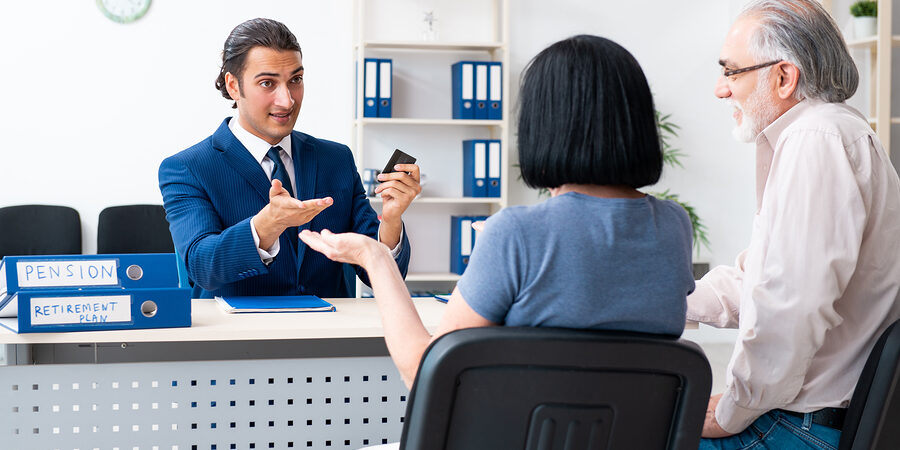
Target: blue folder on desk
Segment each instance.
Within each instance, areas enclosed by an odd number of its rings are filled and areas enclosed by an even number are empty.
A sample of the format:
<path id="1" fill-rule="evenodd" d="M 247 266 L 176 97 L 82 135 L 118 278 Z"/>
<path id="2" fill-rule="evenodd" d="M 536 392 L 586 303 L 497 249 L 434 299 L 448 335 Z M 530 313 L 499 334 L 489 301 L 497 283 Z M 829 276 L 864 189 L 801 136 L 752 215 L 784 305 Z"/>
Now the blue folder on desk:
<path id="1" fill-rule="evenodd" d="M 191 327 L 190 288 L 168 287 L 164 288 L 128 289 L 114 288 L 80 289 L 24 290 L 10 295 L 10 302 L 17 307 L 17 317 L 0 318 L 0 325 L 17 333 L 89 331 L 154 328 Z"/>
<path id="2" fill-rule="evenodd" d="M 316 296 L 306 295 L 298 296 L 246 296 L 216 297 L 217 302 L 227 313 L 287 312 L 328 312 L 335 311 L 335 307 L 330 303 Z"/>

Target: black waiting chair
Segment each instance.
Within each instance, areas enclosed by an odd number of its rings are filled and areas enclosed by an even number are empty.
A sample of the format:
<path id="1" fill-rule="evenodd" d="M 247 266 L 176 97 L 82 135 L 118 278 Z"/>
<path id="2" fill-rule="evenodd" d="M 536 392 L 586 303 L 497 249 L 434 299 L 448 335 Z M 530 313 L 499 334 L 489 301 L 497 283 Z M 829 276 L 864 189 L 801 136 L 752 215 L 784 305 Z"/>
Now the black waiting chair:
<path id="1" fill-rule="evenodd" d="M 694 449 L 698 447 L 711 387 L 711 369 L 704 354 L 697 345 L 677 338 L 635 333 L 588 331 L 542 328 L 487 327 L 459 330 L 441 337 L 426 350 L 409 397 L 400 448 L 409 450 L 458 449 L 598 450 L 603 449 Z"/>
<path id="2" fill-rule="evenodd" d="M 140 205 L 110 206 L 101 211 L 98 221 L 97 242 L 97 253 L 102 254 L 129 253 L 174 253 L 174 247 L 164 209 L 161 205 Z"/>
<path id="3" fill-rule="evenodd" d="M 838 450 L 900 449 L 900 429 L 897 425 L 900 418 L 900 369 L 900 319 L 888 327 L 878 340 L 870 353 L 854 392 L 845 419 Z"/>
<path id="4" fill-rule="evenodd" d="M 0 208 L 0 259 L 4 256 L 78 254 L 82 253 L 81 221 L 78 211 L 70 207 L 51 205 L 19 205 Z"/>

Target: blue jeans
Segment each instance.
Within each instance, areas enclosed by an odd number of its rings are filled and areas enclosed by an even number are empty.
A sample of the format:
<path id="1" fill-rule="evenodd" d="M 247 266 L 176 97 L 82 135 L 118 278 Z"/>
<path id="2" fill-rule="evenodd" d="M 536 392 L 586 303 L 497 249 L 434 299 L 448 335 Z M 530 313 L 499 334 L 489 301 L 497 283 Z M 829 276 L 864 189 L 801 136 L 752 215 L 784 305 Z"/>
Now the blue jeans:
<path id="1" fill-rule="evenodd" d="M 837 449 L 840 439 L 841 431 L 824 426 L 812 423 L 811 415 L 807 414 L 802 418 L 791 416 L 778 411 L 771 411 L 761 416 L 742 432 L 736 435 L 719 439 L 701 439 L 699 450 L 751 450 L 774 449 L 808 449 L 831 450 Z"/>

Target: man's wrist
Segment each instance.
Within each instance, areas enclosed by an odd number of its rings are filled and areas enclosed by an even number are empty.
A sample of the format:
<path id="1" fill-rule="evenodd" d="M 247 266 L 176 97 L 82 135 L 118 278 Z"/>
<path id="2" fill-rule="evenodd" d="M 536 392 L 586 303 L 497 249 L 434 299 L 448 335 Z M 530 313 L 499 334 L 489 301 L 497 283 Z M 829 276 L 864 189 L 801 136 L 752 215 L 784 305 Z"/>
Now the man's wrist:
<path id="1" fill-rule="evenodd" d="M 254 222 L 261 241 L 265 243 L 276 240 L 286 228 L 281 227 L 270 215 L 270 206 L 266 205 L 262 210 L 254 216 Z"/>

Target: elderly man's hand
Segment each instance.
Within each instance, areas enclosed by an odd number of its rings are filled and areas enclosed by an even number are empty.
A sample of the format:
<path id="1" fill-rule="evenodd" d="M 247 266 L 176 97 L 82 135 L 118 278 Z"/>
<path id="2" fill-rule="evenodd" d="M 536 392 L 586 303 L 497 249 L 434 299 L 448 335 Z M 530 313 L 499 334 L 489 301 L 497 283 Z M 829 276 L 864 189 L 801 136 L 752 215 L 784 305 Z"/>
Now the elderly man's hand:
<path id="1" fill-rule="evenodd" d="M 715 411 L 722 394 L 718 394 L 710 397 L 701 436 L 704 438 L 720 438 L 733 435 L 721 428 L 718 423 L 715 416 Z"/>

